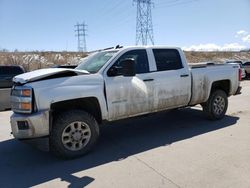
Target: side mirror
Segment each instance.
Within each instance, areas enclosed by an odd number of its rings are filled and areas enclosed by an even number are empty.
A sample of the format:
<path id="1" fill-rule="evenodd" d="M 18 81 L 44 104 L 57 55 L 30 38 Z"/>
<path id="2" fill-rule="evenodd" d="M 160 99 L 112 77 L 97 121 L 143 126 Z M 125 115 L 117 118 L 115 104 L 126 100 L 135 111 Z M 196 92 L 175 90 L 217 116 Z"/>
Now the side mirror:
<path id="1" fill-rule="evenodd" d="M 126 59 L 121 62 L 120 61 L 122 68 L 122 75 L 126 77 L 131 77 L 136 75 L 136 71 L 135 60 L 130 58 L 128 59 Z"/>
<path id="2" fill-rule="evenodd" d="M 108 76 L 111 77 L 117 76 L 118 72 L 118 70 L 116 66 L 114 66 L 110 68 L 107 73 Z"/>

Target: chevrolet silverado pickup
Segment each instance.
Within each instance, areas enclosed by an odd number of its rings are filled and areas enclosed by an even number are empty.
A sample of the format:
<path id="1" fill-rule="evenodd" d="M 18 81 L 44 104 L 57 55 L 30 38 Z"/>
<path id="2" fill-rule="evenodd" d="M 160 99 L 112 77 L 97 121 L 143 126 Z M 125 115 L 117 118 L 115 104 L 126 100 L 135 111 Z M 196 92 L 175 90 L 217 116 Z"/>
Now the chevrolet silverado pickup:
<path id="1" fill-rule="evenodd" d="M 106 50 L 97 52 L 84 59 L 82 63 L 75 69 L 54 68 L 38 70 L 16 76 L 13 80 L 15 84 L 11 93 L 11 100 L 13 113 L 11 117 L 11 126 L 14 137 L 23 141 L 34 143 L 42 149 L 48 149 L 58 156 L 65 158 L 74 158 L 85 154 L 93 148 L 99 138 L 99 126 L 107 122 L 123 119 L 156 112 L 201 104 L 206 115 L 209 119 L 216 120 L 223 118 L 228 106 L 228 96 L 240 94 L 240 70 L 238 64 L 212 64 L 214 63 L 188 65 L 184 53 L 180 48 L 160 47 L 141 47 L 137 46 Z"/>

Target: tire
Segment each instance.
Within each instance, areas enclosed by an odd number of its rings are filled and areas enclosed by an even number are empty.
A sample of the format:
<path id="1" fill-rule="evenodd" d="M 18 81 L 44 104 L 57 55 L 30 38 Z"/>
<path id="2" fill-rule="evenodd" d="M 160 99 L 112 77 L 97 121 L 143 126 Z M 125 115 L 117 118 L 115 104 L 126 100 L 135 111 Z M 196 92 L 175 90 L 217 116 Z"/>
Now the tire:
<path id="1" fill-rule="evenodd" d="M 71 159 L 76 158 L 82 156 L 87 153 L 93 148 L 97 141 L 99 136 L 99 127 L 97 122 L 93 116 L 86 112 L 81 110 L 72 110 L 60 114 L 56 116 L 53 125 L 50 136 L 50 151 L 58 157 L 66 159 Z"/>
<path id="2" fill-rule="evenodd" d="M 202 104 L 203 110 L 208 119 L 213 120 L 218 120 L 223 118 L 224 117 L 227 110 L 228 104 L 228 98 L 226 94 L 223 90 L 216 90 L 211 93 L 209 98 L 206 103 L 204 103 Z"/>

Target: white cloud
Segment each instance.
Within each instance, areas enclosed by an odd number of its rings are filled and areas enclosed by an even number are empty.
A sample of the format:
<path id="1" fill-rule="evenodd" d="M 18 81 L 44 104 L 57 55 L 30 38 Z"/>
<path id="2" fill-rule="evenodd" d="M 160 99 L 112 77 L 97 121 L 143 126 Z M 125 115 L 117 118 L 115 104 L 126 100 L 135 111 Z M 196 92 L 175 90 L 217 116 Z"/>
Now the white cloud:
<path id="1" fill-rule="evenodd" d="M 230 43 L 222 45 L 218 45 L 214 43 L 208 43 L 206 44 L 192 45 L 189 47 L 183 47 L 182 49 L 186 51 L 238 51 L 246 49 L 250 49 L 247 46 L 239 44 L 240 43 Z M 250 36 L 249 32 L 248 32 L 244 30 L 240 30 L 236 33 L 235 37 L 238 38 L 240 38 L 241 41 L 245 43 L 250 43 Z"/>
<path id="2" fill-rule="evenodd" d="M 206 44 L 193 45 L 189 47 L 183 47 L 183 50 L 188 51 L 238 51 L 246 49 L 247 47 L 243 45 L 241 45 L 237 43 L 233 43 L 225 44 L 221 46 L 216 44 L 210 43 Z"/>
<path id="3" fill-rule="evenodd" d="M 245 37 L 248 33 L 248 32 L 244 30 L 241 30 L 237 32 L 235 36 L 236 38 L 240 37 L 239 38 Z"/>
<path id="4" fill-rule="evenodd" d="M 239 43 L 231 43 L 227 44 L 224 44 L 226 45 L 222 46 L 221 50 L 224 51 L 234 51 L 243 50 L 247 48 L 246 46 L 238 44 Z"/>
<path id="5" fill-rule="evenodd" d="M 246 36 L 242 38 L 243 42 L 247 42 L 250 43 L 250 35 L 246 35 Z"/>
<path id="6" fill-rule="evenodd" d="M 249 32 L 248 32 L 244 30 L 241 30 L 237 32 L 235 36 L 236 38 L 240 38 L 243 42 L 248 43 L 250 43 L 250 36 Z"/>

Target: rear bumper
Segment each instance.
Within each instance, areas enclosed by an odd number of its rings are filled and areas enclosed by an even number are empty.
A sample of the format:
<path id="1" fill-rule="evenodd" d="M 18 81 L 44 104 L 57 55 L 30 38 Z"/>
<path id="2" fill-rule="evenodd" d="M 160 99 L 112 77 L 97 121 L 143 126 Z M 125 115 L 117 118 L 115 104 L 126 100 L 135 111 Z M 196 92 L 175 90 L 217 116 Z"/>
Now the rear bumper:
<path id="1" fill-rule="evenodd" d="M 242 87 L 240 86 L 239 86 L 235 94 L 233 95 L 237 95 L 241 94 Z"/>

